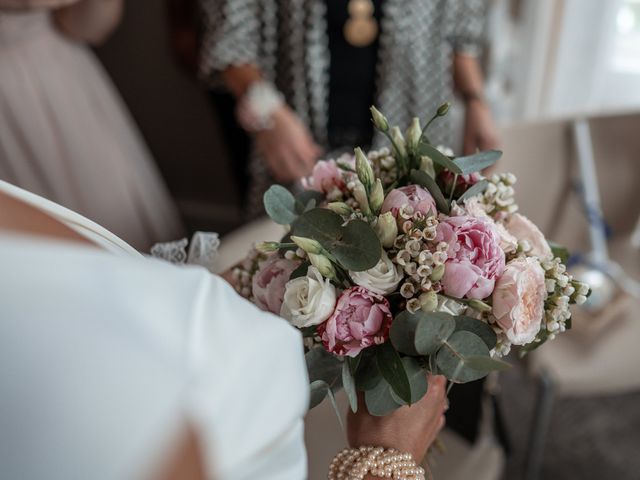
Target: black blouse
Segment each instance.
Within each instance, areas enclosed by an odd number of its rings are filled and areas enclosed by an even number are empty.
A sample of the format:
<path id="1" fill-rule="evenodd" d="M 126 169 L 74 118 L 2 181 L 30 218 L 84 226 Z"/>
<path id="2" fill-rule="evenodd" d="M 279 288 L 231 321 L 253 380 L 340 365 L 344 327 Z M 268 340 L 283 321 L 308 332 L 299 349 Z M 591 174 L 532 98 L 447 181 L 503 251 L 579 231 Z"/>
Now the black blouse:
<path id="1" fill-rule="evenodd" d="M 349 0 L 326 0 L 330 61 L 329 106 L 328 137 L 330 148 L 337 149 L 344 147 L 362 146 L 366 147 L 371 144 L 373 132 L 370 116 L 369 107 L 374 103 L 376 71 L 379 37 L 370 45 L 365 47 L 355 47 L 347 42 L 343 33 L 344 25 L 350 17 L 348 10 Z M 375 8 L 374 15 L 380 27 L 381 21 L 383 0 L 371 0 Z"/>

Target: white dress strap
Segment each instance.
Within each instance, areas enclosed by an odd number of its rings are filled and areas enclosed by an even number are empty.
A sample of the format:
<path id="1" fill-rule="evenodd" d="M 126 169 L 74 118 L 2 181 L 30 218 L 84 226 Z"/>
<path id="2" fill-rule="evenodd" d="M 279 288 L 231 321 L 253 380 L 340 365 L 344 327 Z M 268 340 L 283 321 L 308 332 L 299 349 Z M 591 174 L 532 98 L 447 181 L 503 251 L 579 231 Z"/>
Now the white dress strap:
<path id="1" fill-rule="evenodd" d="M 118 255 L 141 256 L 141 254 L 127 243 L 103 227 L 81 215 L 58 204 L 4 181 L 0 180 L 0 192 L 4 193 L 33 207 L 45 213 L 59 221 L 79 234 L 97 244 L 101 247 L 110 252 Z"/>

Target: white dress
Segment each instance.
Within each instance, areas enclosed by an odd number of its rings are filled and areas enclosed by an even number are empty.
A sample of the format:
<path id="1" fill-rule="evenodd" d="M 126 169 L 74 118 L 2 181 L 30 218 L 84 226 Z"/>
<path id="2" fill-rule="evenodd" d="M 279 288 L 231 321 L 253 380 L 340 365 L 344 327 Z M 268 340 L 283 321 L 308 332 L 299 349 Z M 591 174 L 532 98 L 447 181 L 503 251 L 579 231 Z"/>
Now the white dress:
<path id="1" fill-rule="evenodd" d="M 37 10 L 21 13 L 0 9 L 0 178 L 59 203 L 101 224 L 140 250 L 147 251 L 153 243 L 175 239 L 183 235 L 177 212 L 150 155 L 124 105 L 100 64 L 88 48 L 67 38 L 54 28 L 47 10 Z"/>
<path id="2" fill-rule="evenodd" d="M 262 311 L 239 297 L 222 279 L 199 267 L 182 267 L 127 252 L 120 241 L 99 230 L 96 235 L 108 243 L 114 239 L 113 251 L 0 233 L 0 407 L 0 478 L 28 480 L 33 479 L 140 479 L 159 463 L 186 422 L 192 425 L 198 433 L 209 477 L 217 480 L 238 479 L 294 480 L 306 478 L 306 458 L 303 440 L 303 418 L 308 402 L 306 370 L 299 333 L 282 320 Z M 92 231 L 91 223 L 75 217 L 69 223 L 44 201 L 37 207 L 71 226 L 81 224 L 81 230 Z M 25 194 L 0 181 L 0 191 L 24 200 Z"/>

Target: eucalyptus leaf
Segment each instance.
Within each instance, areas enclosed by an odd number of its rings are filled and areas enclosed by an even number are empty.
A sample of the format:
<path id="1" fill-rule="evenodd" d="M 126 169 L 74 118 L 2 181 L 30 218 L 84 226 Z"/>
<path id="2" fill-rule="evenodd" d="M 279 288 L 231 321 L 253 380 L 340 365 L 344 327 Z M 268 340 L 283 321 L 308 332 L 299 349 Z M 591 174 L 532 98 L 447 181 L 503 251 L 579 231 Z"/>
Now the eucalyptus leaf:
<path id="1" fill-rule="evenodd" d="M 404 366 L 411 385 L 411 400 L 410 404 L 414 404 L 424 397 L 428 390 L 427 375 L 426 371 L 422 369 L 419 363 L 415 358 L 409 357 L 404 357 L 402 360 Z M 391 393 L 395 402 L 405 406 L 406 404 L 392 389 Z"/>
<path id="2" fill-rule="evenodd" d="M 398 353 L 390 342 L 385 342 L 377 348 L 376 359 L 378 367 L 383 377 L 397 395 L 407 403 L 411 402 L 411 387 L 404 366 Z"/>
<path id="3" fill-rule="evenodd" d="M 292 193 L 284 187 L 277 185 L 272 185 L 265 193 L 263 198 L 265 210 L 272 220 L 278 224 L 289 225 L 293 223 L 297 218 L 296 209 L 296 201 Z"/>
<path id="4" fill-rule="evenodd" d="M 416 356 L 418 353 L 415 347 L 415 334 L 418 323 L 424 315 L 421 311 L 419 311 L 413 314 L 405 310 L 398 315 L 393 320 L 390 331 L 390 340 L 393 345 L 398 351 L 408 355 Z"/>
<path id="5" fill-rule="evenodd" d="M 484 192 L 489 184 L 488 180 L 483 179 L 472 186 L 461 195 L 458 199 L 458 203 L 460 203 L 467 199 L 471 198 Z"/>
<path id="6" fill-rule="evenodd" d="M 341 382 L 342 362 L 335 356 L 327 351 L 322 347 L 315 347 L 305 354 L 305 358 L 310 382 L 321 380 L 325 382 L 332 388 L 337 385 L 339 386 Z"/>
<path id="7" fill-rule="evenodd" d="M 314 239 L 320 243 L 326 250 L 334 256 L 341 266 L 348 270 L 357 271 L 367 270 L 375 266 L 380 259 L 382 250 L 378 236 L 372 228 L 365 222 L 361 220 L 353 220 L 343 226 L 343 220 L 341 216 L 327 209 L 316 208 L 301 215 L 292 225 L 292 230 L 295 235 Z"/>
<path id="8" fill-rule="evenodd" d="M 325 398 L 330 390 L 329 385 L 325 382 L 321 380 L 316 380 L 310 384 L 309 389 L 310 387 L 309 409 L 312 409 L 320 404 Z"/>
<path id="9" fill-rule="evenodd" d="M 417 352 L 421 355 L 430 355 L 436 353 L 443 344 L 451 335 L 455 331 L 456 324 L 453 316 L 442 312 L 427 313 L 422 313 L 416 329 L 415 338 L 415 347 Z"/>
<path id="10" fill-rule="evenodd" d="M 350 370 L 352 374 L 353 375 L 354 375 L 356 371 L 357 371 L 361 360 L 363 356 L 364 355 L 360 354 L 355 357 L 346 357 L 346 361 L 349 365 Z"/>
<path id="11" fill-rule="evenodd" d="M 321 204 L 325 197 L 323 193 L 313 190 L 304 190 L 295 196 L 295 212 L 300 215 L 309 210 Z"/>
<path id="12" fill-rule="evenodd" d="M 381 381 L 372 389 L 365 392 L 365 403 L 369 413 L 374 416 L 385 416 L 400 407 L 402 405 L 395 401 L 392 395 L 392 389 L 385 379 L 381 379 Z"/>
<path id="13" fill-rule="evenodd" d="M 453 173 L 462 174 L 462 170 L 460 166 L 448 157 L 442 153 L 436 148 L 429 144 L 424 142 L 419 145 L 418 151 L 419 156 L 428 156 L 434 163 L 439 165 L 442 167 L 447 169 Z"/>
<path id="14" fill-rule="evenodd" d="M 466 331 L 459 331 L 453 333 L 446 343 L 438 352 L 436 357 L 437 365 L 445 376 L 450 380 L 457 383 L 464 383 L 476 380 L 485 377 L 487 372 L 477 370 L 466 364 L 466 357 L 483 356 L 489 356 L 489 350 L 483 340 L 473 333 Z"/>
<path id="15" fill-rule="evenodd" d="M 366 391 L 375 388 L 382 379 L 382 375 L 379 370 L 374 356 L 370 355 L 362 355 L 362 357 L 359 363 L 355 376 L 356 385 L 358 390 Z"/>
<path id="16" fill-rule="evenodd" d="M 508 363 L 499 359 L 493 358 L 489 356 L 469 356 L 465 358 L 465 364 L 469 367 L 475 370 L 480 371 L 488 372 L 495 371 L 502 371 L 509 370 L 512 366 Z"/>
<path id="17" fill-rule="evenodd" d="M 468 331 L 480 337 L 487 346 L 489 350 L 493 349 L 496 345 L 497 341 L 497 336 L 493 329 L 488 324 L 481 320 L 472 317 L 460 315 L 455 317 L 456 326 L 455 331 Z"/>
<path id="18" fill-rule="evenodd" d="M 410 176 L 411 181 L 427 189 L 434 199 L 435 200 L 438 211 L 442 213 L 448 214 L 450 210 L 449 202 L 446 200 L 442 192 L 433 178 L 425 172 L 417 170 L 412 170 Z"/>
<path id="19" fill-rule="evenodd" d="M 356 390 L 355 381 L 352 375 L 350 367 L 348 362 L 343 362 L 342 375 L 342 384 L 350 404 L 351 410 L 356 414 L 358 407 L 357 391 Z"/>
<path id="20" fill-rule="evenodd" d="M 456 173 L 468 174 L 482 171 L 482 170 L 491 166 L 497 162 L 502 157 L 502 152 L 498 150 L 489 150 L 476 153 L 476 154 L 456 158 L 455 162 L 461 171 Z"/>

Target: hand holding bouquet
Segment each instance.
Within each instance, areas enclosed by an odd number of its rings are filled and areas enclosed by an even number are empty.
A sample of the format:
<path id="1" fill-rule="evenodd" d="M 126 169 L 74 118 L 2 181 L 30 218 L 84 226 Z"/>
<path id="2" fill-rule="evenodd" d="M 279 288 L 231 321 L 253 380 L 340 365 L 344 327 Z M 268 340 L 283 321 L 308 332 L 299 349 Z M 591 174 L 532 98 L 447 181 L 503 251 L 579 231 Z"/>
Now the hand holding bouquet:
<path id="1" fill-rule="evenodd" d="M 571 327 L 570 303 L 583 303 L 591 290 L 566 273 L 566 250 L 549 245 L 540 230 L 519 211 L 514 199 L 514 175 L 496 174 L 484 179 L 479 172 L 497 162 L 502 152 L 488 151 L 457 158 L 444 149 L 430 144 L 427 127 L 449 111 L 445 103 L 423 128 L 416 118 L 404 135 L 372 106 L 373 124 L 388 137 L 391 147 L 366 154 L 356 147 L 354 156 L 318 162 L 311 176 L 303 181 L 306 191 L 295 197 L 283 187 L 273 186 L 264 196 L 266 211 L 275 222 L 289 226 L 289 234 L 280 242 L 262 242 L 235 273 L 238 291 L 263 309 L 280 315 L 303 332 L 312 393 L 311 407 L 342 386 L 355 412 L 358 393 L 363 392 L 367 410 L 374 415 L 386 415 L 398 407 L 419 401 L 427 392 L 427 373 L 444 376 L 453 383 L 470 382 L 509 365 L 500 359 L 514 346 L 526 353 Z"/>

